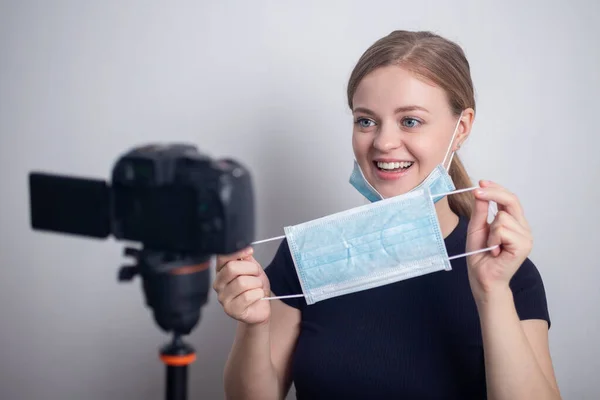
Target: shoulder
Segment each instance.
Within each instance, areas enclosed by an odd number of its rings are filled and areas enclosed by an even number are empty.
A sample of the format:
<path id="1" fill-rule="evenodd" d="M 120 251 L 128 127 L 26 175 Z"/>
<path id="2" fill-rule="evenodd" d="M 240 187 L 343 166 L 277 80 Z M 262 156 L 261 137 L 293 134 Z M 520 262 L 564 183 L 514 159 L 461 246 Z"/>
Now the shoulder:
<path id="1" fill-rule="evenodd" d="M 546 293 L 541 273 L 531 259 L 527 258 L 515 273 L 510 282 L 510 286 L 513 296 L 517 312 L 521 320 L 541 319 L 546 321 L 549 328 L 551 324 L 548 307 Z"/>
<path id="2" fill-rule="evenodd" d="M 536 266 L 530 258 L 527 257 L 515 273 L 510 282 L 510 286 L 514 295 L 524 291 L 533 289 L 543 287 L 543 282 L 541 274 Z"/>

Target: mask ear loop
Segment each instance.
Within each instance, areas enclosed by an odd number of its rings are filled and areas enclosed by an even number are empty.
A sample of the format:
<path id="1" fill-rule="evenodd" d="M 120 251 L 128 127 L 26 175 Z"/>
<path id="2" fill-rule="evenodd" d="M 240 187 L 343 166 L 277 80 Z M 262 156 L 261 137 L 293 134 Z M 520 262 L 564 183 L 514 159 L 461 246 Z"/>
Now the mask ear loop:
<path id="1" fill-rule="evenodd" d="M 461 121 L 463 114 L 462 110 L 459 118 L 455 127 L 453 135 L 449 146 L 447 149 L 446 154 L 442 163 L 444 165 L 447 157 L 450 152 L 453 143 L 457 132 L 457 129 Z M 493 218 L 497 215 L 498 209 L 497 211 L 497 206 L 494 202 L 490 202 L 490 206 L 489 207 L 488 212 Z M 454 156 L 456 152 L 453 151 L 448 162 L 448 166 L 445 170 L 449 172 L 452 161 Z M 472 187 L 474 188 L 470 188 L 459 190 L 462 191 L 467 191 L 475 189 L 477 187 Z M 455 193 L 460 192 L 456 191 Z M 438 196 L 440 195 L 435 195 Z"/>
<path id="2" fill-rule="evenodd" d="M 450 260 L 475 254 L 492 250 L 501 246 L 497 245 L 494 245 L 496 246 L 493 246 L 477 250 L 461 254 L 449 257 L 448 259 Z M 454 194 L 473 190 L 478 189 L 478 185 L 473 187 L 466 188 L 464 189 L 460 189 L 444 193 L 434 195 L 437 197 L 438 196 L 446 196 Z"/>
<path id="3" fill-rule="evenodd" d="M 452 147 L 455 137 L 456 137 L 457 129 L 461 121 L 463 114 L 462 110 L 459 118 L 455 127 L 454 132 L 447 150 L 443 160 L 442 165 L 445 165 L 446 161 Z M 449 171 L 455 152 L 453 151 L 451 155 L 446 170 Z"/>

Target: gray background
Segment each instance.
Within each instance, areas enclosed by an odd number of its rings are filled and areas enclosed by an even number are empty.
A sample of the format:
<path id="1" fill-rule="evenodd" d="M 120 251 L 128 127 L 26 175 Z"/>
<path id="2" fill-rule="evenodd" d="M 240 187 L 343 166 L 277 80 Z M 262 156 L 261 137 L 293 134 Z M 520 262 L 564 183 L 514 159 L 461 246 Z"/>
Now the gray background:
<path id="1" fill-rule="evenodd" d="M 214 156 L 238 157 L 252 169 L 257 195 L 258 239 L 284 234 L 283 227 L 364 203 L 347 182 L 352 165 L 350 112 L 346 108 L 345 85 L 355 61 L 373 41 L 395 29 L 431 29 L 461 43 L 469 58 L 477 92 L 478 112 L 472 136 L 460 152 L 472 177 L 494 179 L 519 195 L 534 232 L 535 244 L 532 255 L 545 280 L 553 325 L 549 336 L 559 384 L 566 399 L 593 399 L 599 395 L 600 345 L 598 229 L 599 132 L 600 5 L 598 1 L 517 1 L 491 2 L 469 1 L 316 1 L 293 5 L 275 1 L 152 1 L 110 1 L 98 2 L 66 1 L 3 1 L 0 6 L 0 319 L 0 397 L 8 399 L 163 399 L 163 369 L 156 351 L 166 340 L 144 306 L 139 284 L 117 284 L 116 276 L 123 244 L 36 233 L 29 228 L 27 172 L 34 169 L 107 178 L 116 156 L 131 146 L 152 141 L 191 141 Z M 211 292 L 210 305 L 204 308 L 202 321 L 189 339 L 199 353 L 190 373 L 190 399 L 222 399 L 222 371 L 235 328 Z M 268 263 L 277 244 L 257 248 L 259 261 Z"/>

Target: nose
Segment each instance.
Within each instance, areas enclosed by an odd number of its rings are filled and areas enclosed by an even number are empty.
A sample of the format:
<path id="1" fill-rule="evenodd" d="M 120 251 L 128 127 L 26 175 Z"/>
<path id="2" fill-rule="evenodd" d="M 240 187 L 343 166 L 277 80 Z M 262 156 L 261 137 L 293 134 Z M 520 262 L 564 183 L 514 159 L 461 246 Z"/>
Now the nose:
<path id="1" fill-rule="evenodd" d="M 388 123 L 380 125 L 379 131 L 373 142 L 373 147 L 377 150 L 381 152 L 389 152 L 393 150 L 402 146 L 402 136 L 400 130 L 393 124 Z"/>

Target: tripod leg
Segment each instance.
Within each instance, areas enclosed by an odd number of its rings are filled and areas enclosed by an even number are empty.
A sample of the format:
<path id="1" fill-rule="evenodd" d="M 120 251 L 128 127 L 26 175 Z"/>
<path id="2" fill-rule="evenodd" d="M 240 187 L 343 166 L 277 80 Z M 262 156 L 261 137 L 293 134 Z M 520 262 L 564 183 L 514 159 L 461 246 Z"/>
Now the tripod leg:
<path id="1" fill-rule="evenodd" d="M 166 400 L 187 400 L 187 382 L 188 366 L 195 361 L 196 355 L 192 347 L 183 342 L 178 334 L 176 335 L 171 343 L 162 349 L 160 355 L 161 360 L 166 366 Z"/>
<path id="2" fill-rule="evenodd" d="M 188 369 L 187 365 L 181 366 L 167 366 L 166 375 L 166 391 L 165 395 L 167 400 L 187 400 L 187 375 Z"/>

